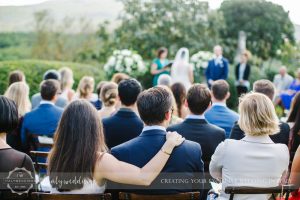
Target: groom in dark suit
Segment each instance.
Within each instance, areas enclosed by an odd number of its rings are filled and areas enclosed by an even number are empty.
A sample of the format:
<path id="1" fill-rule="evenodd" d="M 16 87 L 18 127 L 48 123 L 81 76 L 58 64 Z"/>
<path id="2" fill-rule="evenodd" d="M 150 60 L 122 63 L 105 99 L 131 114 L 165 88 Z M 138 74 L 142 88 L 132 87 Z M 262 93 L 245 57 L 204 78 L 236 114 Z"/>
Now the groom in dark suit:
<path id="1" fill-rule="evenodd" d="M 159 87 L 155 87 L 145 91 L 140 94 L 137 101 L 137 105 L 140 116 L 145 124 L 145 126 L 141 134 L 137 137 L 127 142 L 113 148 L 111 152 L 117 159 L 134 165 L 142 168 L 146 163 L 150 161 L 161 148 L 166 140 L 166 128 L 171 120 L 172 110 L 172 95 L 165 89 Z M 149 187 L 126 186 L 126 190 L 130 189 L 130 192 L 142 194 L 173 194 L 191 191 L 200 191 L 203 187 L 203 163 L 201 159 L 202 153 L 200 145 L 198 143 L 187 140 L 174 150 L 167 163 L 160 174 Z M 124 184 L 122 189 L 119 185 L 117 189 L 124 190 Z"/>
<path id="2" fill-rule="evenodd" d="M 206 79 L 209 87 L 211 87 L 211 86 L 213 82 L 214 81 L 222 79 L 225 80 L 228 78 L 229 68 L 229 64 L 227 59 L 222 56 L 222 47 L 218 45 L 214 47 L 215 58 L 209 61 L 208 66 L 205 73 L 206 75 Z"/>

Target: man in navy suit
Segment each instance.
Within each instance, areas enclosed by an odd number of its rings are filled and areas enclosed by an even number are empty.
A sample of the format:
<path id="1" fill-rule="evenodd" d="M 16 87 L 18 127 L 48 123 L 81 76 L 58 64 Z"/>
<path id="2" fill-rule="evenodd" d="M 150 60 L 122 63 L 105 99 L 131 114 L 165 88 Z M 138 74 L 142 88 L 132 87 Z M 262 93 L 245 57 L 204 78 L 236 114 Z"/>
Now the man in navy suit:
<path id="1" fill-rule="evenodd" d="M 211 109 L 208 110 L 205 114 L 205 116 L 208 122 L 217 126 L 225 130 L 226 134 L 226 138 L 229 138 L 230 133 L 232 128 L 233 127 L 235 122 L 239 120 L 239 115 L 235 112 L 229 109 L 226 104 L 227 99 L 230 97 L 229 86 L 229 84 L 224 80 L 218 80 L 213 83 L 211 88 L 212 92 L 212 99 L 213 103 Z"/>
<path id="2" fill-rule="evenodd" d="M 208 85 L 210 88 L 214 81 L 222 79 L 225 80 L 228 78 L 229 68 L 229 64 L 227 59 L 222 56 L 222 47 L 218 45 L 214 47 L 215 58 L 209 61 L 208 66 L 206 70 L 206 77 Z"/>
<path id="3" fill-rule="evenodd" d="M 215 150 L 219 143 L 225 140 L 225 131 L 218 127 L 207 122 L 204 116 L 204 112 L 210 107 L 211 103 L 211 95 L 209 89 L 205 85 L 201 84 L 194 84 L 189 90 L 187 96 L 186 105 L 189 111 L 189 114 L 183 122 L 179 124 L 171 126 L 166 131 L 175 131 L 177 132 L 187 139 L 196 142 L 200 144 L 203 153 L 202 158 L 205 164 L 205 171 L 209 172 L 208 165 Z"/>
<path id="4" fill-rule="evenodd" d="M 60 73 L 56 70 L 51 69 L 51 70 L 46 71 L 43 77 L 43 80 L 47 80 L 51 79 L 58 80 L 56 81 L 60 82 L 61 77 Z M 39 106 L 41 101 L 42 101 L 42 98 L 40 93 L 38 93 L 33 95 L 31 100 L 32 106 L 32 110 L 33 110 Z M 60 96 L 58 96 L 56 101 L 55 104 L 57 106 L 63 108 L 67 105 L 68 102 L 67 99 L 64 98 Z"/>
<path id="5" fill-rule="evenodd" d="M 150 161 L 155 154 L 161 149 L 165 141 L 166 133 L 166 128 L 171 120 L 172 110 L 172 95 L 165 89 L 159 87 L 155 87 L 147 90 L 141 93 L 138 98 L 137 103 L 138 110 L 141 118 L 145 124 L 145 126 L 141 134 L 137 137 L 127 142 L 113 148 L 111 152 L 117 159 L 134 165 L 142 168 L 146 163 Z M 203 163 L 201 159 L 202 155 L 201 147 L 198 143 L 187 140 L 180 146 L 175 148 L 167 163 L 160 174 L 148 188 L 144 187 L 126 186 L 126 190 L 130 188 L 131 192 L 143 194 L 173 194 L 190 191 L 198 191 L 202 190 L 203 184 Z"/>
<path id="6" fill-rule="evenodd" d="M 50 80 L 43 81 L 40 89 L 42 100 L 37 108 L 30 112 L 25 115 L 22 125 L 21 132 L 21 138 L 23 146 L 28 150 L 28 146 L 29 140 L 32 136 L 36 139 L 37 136 L 44 136 L 53 137 L 53 135 L 56 130 L 59 121 L 63 111 L 64 110 L 54 105 L 57 99 L 58 94 L 60 86 L 58 80 L 48 79 Z"/>
<path id="7" fill-rule="evenodd" d="M 133 79 L 127 79 L 129 80 L 124 80 L 119 83 L 118 88 L 119 99 L 120 99 L 122 105 L 119 111 L 111 117 L 103 119 L 103 125 L 106 141 L 107 146 L 111 149 L 113 147 L 123 143 L 132 139 L 138 136 L 142 131 L 143 127 L 143 123 L 137 114 L 136 101 L 138 96 L 142 90 L 141 84 L 137 80 Z"/>

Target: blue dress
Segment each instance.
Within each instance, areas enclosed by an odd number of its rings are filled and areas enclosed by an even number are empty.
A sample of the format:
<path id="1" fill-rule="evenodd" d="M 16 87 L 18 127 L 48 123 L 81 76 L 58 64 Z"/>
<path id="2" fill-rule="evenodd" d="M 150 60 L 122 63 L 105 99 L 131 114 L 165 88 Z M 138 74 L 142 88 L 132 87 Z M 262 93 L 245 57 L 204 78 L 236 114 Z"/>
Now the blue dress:
<path id="1" fill-rule="evenodd" d="M 290 108 L 290 107 L 292 100 L 298 91 L 300 91 L 300 84 L 297 83 L 297 80 L 294 80 L 291 85 L 290 84 L 289 90 L 293 90 L 296 92 L 292 94 L 293 95 L 287 94 L 285 93 L 281 94 L 281 99 L 283 104 L 285 108 L 285 109 L 289 110 Z"/>
<path id="2" fill-rule="evenodd" d="M 166 58 L 162 63 L 160 59 L 156 58 L 157 59 L 154 59 L 152 63 L 157 65 L 157 70 L 160 70 L 161 69 L 169 63 L 169 62 Z M 167 74 L 170 75 L 170 72 L 165 71 L 163 72 L 162 72 L 158 74 L 154 75 L 153 82 L 153 86 L 157 86 L 158 82 L 158 80 L 159 76 L 163 74 Z"/>

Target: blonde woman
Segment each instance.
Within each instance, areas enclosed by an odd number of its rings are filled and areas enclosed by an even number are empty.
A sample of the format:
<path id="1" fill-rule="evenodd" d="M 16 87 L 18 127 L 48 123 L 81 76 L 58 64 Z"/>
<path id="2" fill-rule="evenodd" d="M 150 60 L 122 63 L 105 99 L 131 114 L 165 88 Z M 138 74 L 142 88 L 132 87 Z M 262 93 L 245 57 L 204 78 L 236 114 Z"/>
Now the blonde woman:
<path id="1" fill-rule="evenodd" d="M 111 82 L 104 84 L 101 90 L 100 97 L 100 98 L 102 102 L 102 108 L 99 112 L 101 118 L 105 118 L 110 116 L 114 113 L 116 112 L 116 107 L 118 96 L 118 85 L 115 83 Z"/>
<path id="2" fill-rule="evenodd" d="M 93 77 L 89 76 L 85 76 L 83 77 L 82 77 L 79 83 L 77 90 L 77 92 L 74 97 L 73 100 L 81 99 L 85 99 L 91 102 L 93 102 L 97 101 L 98 98 L 96 94 L 94 92 L 93 94 L 94 88 L 94 86 L 95 82 Z"/>
<path id="3" fill-rule="evenodd" d="M 60 69 L 59 72 L 61 76 L 61 88 L 62 94 L 60 96 L 65 99 L 69 102 L 72 100 L 75 93 L 73 89 L 72 89 L 74 82 L 73 76 L 73 72 L 70 68 L 66 67 L 64 67 Z"/>
<path id="4" fill-rule="evenodd" d="M 242 98 L 239 106 L 240 118 L 238 122 L 240 127 L 245 133 L 246 136 L 241 140 L 234 140 L 228 139 L 224 142 L 220 143 L 211 159 L 209 170 L 212 177 L 219 180 L 222 180 L 222 190 L 219 199 L 229 199 L 229 195 L 225 194 L 224 190 L 228 186 L 241 186 L 264 187 L 271 187 L 278 186 L 282 178 L 288 169 L 289 161 L 289 152 L 287 146 L 284 144 L 276 144 L 270 139 L 269 135 L 276 134 L 279 130 L 278 121 L 272 101 L 265 95 L 257 93 L 251 93 L 246 95 Z M 248 199 L 263 200 L 269 199 L 270 195 L 263 194 L 261 195 L 235 195 L 234 199 L 244 200 Z"/>
<path id="5" fill-rule="evenodd" d="M 24 115 L 31 110 L 31 105 L 29 97 L 29 86 L 24 82 L 16 82 L 12 84 L 11 84 L 5 93 L 4 96 L 11 100 L 15 102 L 16 105 L 18 110 L 19 122 L 17 129 L 8 134 L 7 135 L 7 143 L 13 148 L 20 151 L 22 150 L 21 143 L 21 136 L 20 138 L 21 127 L 23 120 Z"/>

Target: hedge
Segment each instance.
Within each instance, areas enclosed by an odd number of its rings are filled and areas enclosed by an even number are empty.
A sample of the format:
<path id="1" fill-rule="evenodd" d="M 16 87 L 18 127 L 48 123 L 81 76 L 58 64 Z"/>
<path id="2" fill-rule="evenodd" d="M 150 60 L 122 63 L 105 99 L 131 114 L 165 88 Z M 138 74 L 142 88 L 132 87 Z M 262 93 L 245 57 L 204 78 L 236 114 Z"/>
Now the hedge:
<path id="1" fill-rule="evenodd" d="M 39 85 L 42 80 L 43 75 L 47 70 L 52 69 L 58 69 L 64 66 L 68 66 L 73 70 L 75 83 L 73 88 L 76 89 L 78 83 L 81 77 L 85 75 L 89 75 L 94 77 L 97 84 L 100 80 L 105 80 L 105 74 L 100 66 L 93 66 L 85 64 L 76 63 L 68 62 L 48 61 L 42 60 L 19 60 L 17 61 L 4 61 L 0 62 L 0 94 L 4 93 L 8 85 L 8 76 L 10 72 L 15 70 L 19 70 L 23 71 L 26 77 L 26 80 L 30 87 L 30 95 L 36 94 L 39 90 Z"/>

